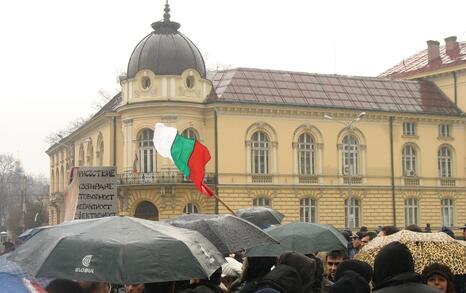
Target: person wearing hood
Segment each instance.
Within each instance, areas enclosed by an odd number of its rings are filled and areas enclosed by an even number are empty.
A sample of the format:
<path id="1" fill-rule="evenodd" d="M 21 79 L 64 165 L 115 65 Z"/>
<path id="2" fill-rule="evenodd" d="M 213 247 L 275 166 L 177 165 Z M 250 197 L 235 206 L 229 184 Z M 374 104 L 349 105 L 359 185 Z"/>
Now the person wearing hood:
<path id="1" fill-rule="evenodd" d="M 295 268 L 291 266 L 284 264 L 279 264 L 274 270 L 270 271 L 267 275 L 263 277 L 261 281 L 258 283 L 257 290 L 262 289 L 273 289 L 278 291 L 281 293 L 308 293 L 303 290 L 302 282 L 299 274 Z"/>
<path id="2" fill-rule="evenodd" d="M 346 270 L 337 277 L 339 277 L 334 284 L 329 290 L 329 293 L 349 293 L 347 292 L 356 293 L 370 293 L 370 288 L 369 284 L 365 278 L 358 273 L 354 271 L 350 270 Z"/>
<path id="3" fill-rule="evenodd" d="M 392 242 L 383 247 L 379 252 L 375 258 L 374 265 L 374 274 L 373 279 L 375 287 L 373 292 L 380 293 L 440 293 L 441 291 L 423 284 L 421 278 L 414 270 L 414 261 L 410 251 L 405 245 L 399 242 Z"/>
<path id="4" fill-rule="evenodd" d="M 273 266 L 276 265 L 277 260 L 276 257 L 246 257 L 244 261 L 242 269 L 243 269 L 241 278 L 235 281 L 231 286 L 230 293 L 249 293 L 255 292 L 258 283 L 266 274 L 270 272 Z"/>
<path id="5" fill-rule="evenodd" d="M 441 290 L 446 293 L 455 293 L 455 290 L 453 280 L 453 275 L 449 267 L 438 263 L 434 263 L 425 267 L 422 273 L 423 278 L 425 283 L 429 286 Z"/>
<path id="6" fill-rule="evenodd" d="M 293 267 L 298 273 L 300 277 L 302 284 L 303 292 L 306 293 L 314 292 L 315 287 L 321 284 L 316 284 L 321 280 L 316 280 L 315 276 L 317 269 L 317 261 L 308 257 L 303 254 L 295 252 L 286 252 L 281 255 L 278 260 L 278 265 L 287 265 Z"/>

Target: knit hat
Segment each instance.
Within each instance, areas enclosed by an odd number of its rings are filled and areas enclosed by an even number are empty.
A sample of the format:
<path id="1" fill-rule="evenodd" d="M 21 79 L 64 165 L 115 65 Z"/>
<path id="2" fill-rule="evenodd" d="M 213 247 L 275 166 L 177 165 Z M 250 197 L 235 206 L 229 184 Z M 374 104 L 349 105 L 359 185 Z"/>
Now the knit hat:
<path id="1" fill-rule="evenodd" d="M 329 290 L 328 293 L 345 293 L 349 292 L 356 293 L 369 293 L 370 291 L 369 283 L 362 276 L 357 273 L 353 271 L 345 271 Z"/>
<path id="2" fill-rule="evenodd" d="M 339 264 L 337 268 L 335 276 L 335 280 L 338 281 L 346 271 L 353 271 L 357 273 L 363 277 L 368 283 L 372 280 L 372 276 L 373 272 L 372 267 L 367 263 L 359 260 L 353 259 L 349 259 L 351 260 L 346 260 Z"/>
<path id="3" fill-rule="evenodd" d="M 432 275 L 437 274 L 442 276 L 450 282 L 453 280 L 453 275 L 449 267 L 445 265 L 437 263 L 434 263 L 430 265 L 425 267 L 422 273 L 422 277 L 426 282 Z"/>
<path id="4" fill-rule="evenodd" d="M 374 281 L 377 288 L 382 283 L 392 277 L 403 273 L 410 272 L 414 272 L 414 261 L 410 251 L 405 245 L 399 242 L 392 242 L 383 247 L 379 252 L 375 258 L 374 265 Z"/>

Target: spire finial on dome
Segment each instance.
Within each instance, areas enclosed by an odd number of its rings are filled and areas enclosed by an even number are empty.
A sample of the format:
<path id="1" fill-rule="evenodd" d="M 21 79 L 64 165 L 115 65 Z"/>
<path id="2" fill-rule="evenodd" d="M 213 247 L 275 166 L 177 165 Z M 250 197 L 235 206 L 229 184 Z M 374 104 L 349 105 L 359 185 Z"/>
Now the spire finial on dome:
<path id="1" fill-rule="evenodd" d="M 166 22 L 170 22 L 170 13 L 169 15 L 170 10 L 168 2 L 168 0 L 166 0 L 166 2 L 164 12 L 165 12 L 163 16 L 164 17 L 164 21 Z"/>

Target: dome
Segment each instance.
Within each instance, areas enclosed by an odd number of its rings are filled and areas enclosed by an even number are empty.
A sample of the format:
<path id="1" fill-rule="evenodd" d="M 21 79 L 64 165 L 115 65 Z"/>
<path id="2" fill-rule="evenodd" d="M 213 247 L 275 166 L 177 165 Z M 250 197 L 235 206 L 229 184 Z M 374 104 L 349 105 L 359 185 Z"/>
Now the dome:
<path id="1" fill-rule="evenodd" d="M 175 22 L 170 21 L 169 7 L 167 3 L 165 9 L 164 20 L 151 24 L 154 31 L 141 40 L 134 50 L 128 63 L 127 78 L 132 78 L 141 70 L 148 69 L 159 75 L 181 75 L 187 69 L 193 68 L 197 70 L 204 79 L 206 76 L 206 71 L 204 61 L 200 52 L 196 46 L 188 38 L 178 31 L 180 24 Z"/>

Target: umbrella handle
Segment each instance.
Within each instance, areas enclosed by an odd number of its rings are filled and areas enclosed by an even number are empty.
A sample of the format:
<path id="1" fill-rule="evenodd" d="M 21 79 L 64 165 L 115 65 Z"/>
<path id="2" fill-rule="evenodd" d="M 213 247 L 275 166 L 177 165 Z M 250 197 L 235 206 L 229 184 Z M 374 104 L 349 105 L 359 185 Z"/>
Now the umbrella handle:
<path id="1" fill-rule="evenodd" d="M 212 195 L 228 210 L 232 215 L 236 215 L 234 211 L 222 200 L 214 193 Z"/>

